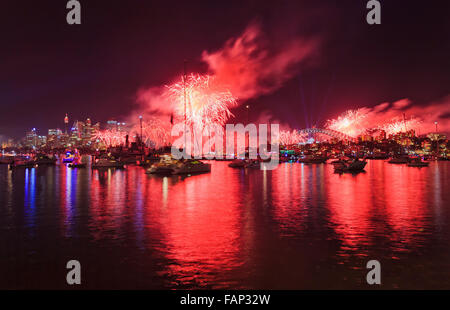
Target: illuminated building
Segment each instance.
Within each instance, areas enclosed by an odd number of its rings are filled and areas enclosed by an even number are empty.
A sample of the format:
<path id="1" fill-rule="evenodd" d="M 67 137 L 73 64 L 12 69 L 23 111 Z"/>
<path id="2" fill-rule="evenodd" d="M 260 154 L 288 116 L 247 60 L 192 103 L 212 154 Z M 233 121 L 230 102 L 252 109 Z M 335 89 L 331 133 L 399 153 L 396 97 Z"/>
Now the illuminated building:
<path id="1" fill-rule="evenodd" d="M 63 133 L 62 133 L 61 129 L 57 128 L 59 129 L 49 129 L 48 132 L 46 146 L 51 148 L 55 148 L 63 146 L 62 144 L 62 140 L 61 138 Z"/>
<path id="2" fill-rule="evenodd" d="M 67 112 L 64 119 L 65 128 L 65 132 L 67 135 L 67 127 L 69 122 L 69 118 Z"/>
<path id="3" fill-rule="evenodd" d="M 359 141 L 364 142 L 368 142 L 373 141 L 373 137 L 370 135 L 364 134 L 359 137 Z"/>
<path id="4" fill-rule="evenodd" d="M 24 143 L 26 147 L 34 148 L 35 147 L 38 145 L 38 137 L 36 132 L 36 128 L 33 128 L 32 130 L 26 133 L 25 142 L 26 143 Z"/>
<path id="5" fill-rule="evenodd" d="M 381 130 L 379 134 L 376 138 L 377 141 L 381 141 L 386 140 L 386 132 L 385 130 Z"/>
<path id="6" fill-rule="evenodd" d="M 79 121 L 75 121 L 71 129 L 71 133 L 69 137 L 68 146 L 78 146 L 80 147 L 85 146 L 90 146 L 92 142 L 92 139 L 95 134 L 100 128 L 100 122 L 93 125 L 89 117 L 85 122 Z"/>

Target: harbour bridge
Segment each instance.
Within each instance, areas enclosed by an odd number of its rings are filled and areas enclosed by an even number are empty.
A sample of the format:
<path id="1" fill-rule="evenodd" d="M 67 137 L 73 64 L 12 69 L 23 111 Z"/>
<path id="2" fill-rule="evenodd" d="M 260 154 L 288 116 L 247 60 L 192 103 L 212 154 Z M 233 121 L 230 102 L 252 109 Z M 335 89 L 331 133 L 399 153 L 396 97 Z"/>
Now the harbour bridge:
<path id="1" fill-rule="evenodd" d="M 330 136 L 331 137 L 336 138 L 340 140 L 346 140 L 351 141 L 356 143 L 357 139 L 350 136 L 341 132 L 329 129 L 321 128 L 305 128 L 307 129 L 302 129 L 298 131 L 301 133 L 306 133 L 311 134 L 318 133 Z"/>

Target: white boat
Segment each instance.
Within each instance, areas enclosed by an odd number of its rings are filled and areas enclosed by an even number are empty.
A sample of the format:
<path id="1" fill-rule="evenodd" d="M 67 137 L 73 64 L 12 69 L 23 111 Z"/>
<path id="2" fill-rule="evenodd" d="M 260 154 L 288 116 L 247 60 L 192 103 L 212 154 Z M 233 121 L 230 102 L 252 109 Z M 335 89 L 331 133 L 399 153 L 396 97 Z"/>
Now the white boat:
<path id="1" fill-rule="evenodd" d="M 159 162 L 152 165 L 147 169 L 146 173 L 149 174 L 171 174 L 173 173 L 176 166 L 176 165 L 179 161 L 173 158 L 169 155 L 162 155 Z"/>
<path id="2" fill-rule="evenodd" d="M 211 164 L 205 163 L 199 160 L 191 159 L 186 159 L 178 160 L 173 158 L 169 155 L 162 155 L 160 162 L 154 164 L 145 172 L 148 174 L 176 175 L 185 174 L 189 174 L 209 172 L 211 171 Z"/>

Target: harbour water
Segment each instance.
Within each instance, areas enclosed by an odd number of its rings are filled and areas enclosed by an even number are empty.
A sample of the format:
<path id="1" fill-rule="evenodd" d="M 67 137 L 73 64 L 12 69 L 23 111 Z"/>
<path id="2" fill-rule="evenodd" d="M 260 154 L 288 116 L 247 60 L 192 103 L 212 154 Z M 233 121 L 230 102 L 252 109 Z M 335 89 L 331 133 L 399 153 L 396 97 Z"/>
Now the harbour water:
<path id="1" fill-rule="evenodd" d="M 212 173 L 199 175 L 164 177 L 145 174 L 144 168 L 132 166 L 119 170 L 70 169 L 62 165 L 10 171 L 6 165 L 0 166 L 0 288 L 69 288 L 66 282 L 66 263 L 72 259 L 80 260 L 82 270 L 82 288 L 105 289 L 185 289 L 203 288 L 228 289 L 366 289 L 367 260 L 375 259 L 381 262 L 382 288 L 417 289 L 450 289 L 450 162 L 431 162 L 429 167 L 419 168 L 388 164 L 384 161 L 369 161 L 363 174 L 334 174 L 332 165 L 282 164 L 274 171 L 252 169 L 240 170 L 227 167 L 228 162 L 212 162 Z"/>

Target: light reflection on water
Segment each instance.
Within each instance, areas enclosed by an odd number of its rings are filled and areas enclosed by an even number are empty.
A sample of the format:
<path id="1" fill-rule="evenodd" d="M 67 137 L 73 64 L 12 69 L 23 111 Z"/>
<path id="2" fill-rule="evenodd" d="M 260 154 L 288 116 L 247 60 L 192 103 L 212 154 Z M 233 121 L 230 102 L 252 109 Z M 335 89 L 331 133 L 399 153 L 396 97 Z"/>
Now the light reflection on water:
<path id="1" fill-rule="evenodd" d="M 65 288 L 65 261 L 79 258 L 84 269 L 84 284 L 86 288 L 233 288 L 294 289 L 365 288 L 365 263 L 370 259 L 377 259 L 382 263 L 384 288 L 450 288 L 449 164 L 445 162 L 433 163 L 427 168 L 420 169 L 388 164 L 382 161 L 371 161 L 362 174 L 334 174 L 332 165 L 281 164 L 275 171 L 229 169 L 226 162 L 213 162 L 212 173 L 186 177 L 162 177 L 146 174 L 141 167 L 129 167 L 125 170 L 110 170 L 70 169 L 65 166 L 43 167 L 11 171 L 0 165 L 0 272 L 0 288 Z"/>

